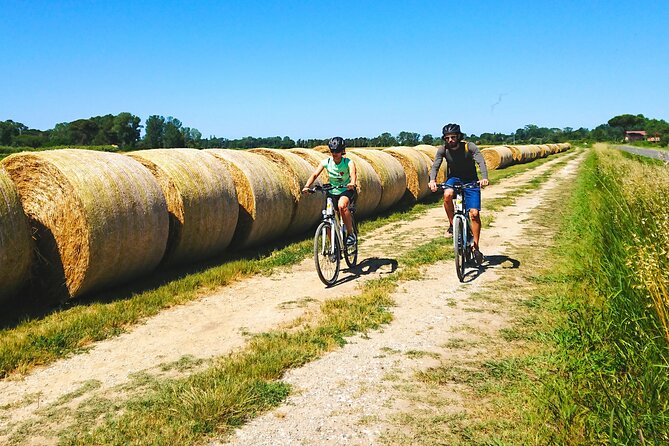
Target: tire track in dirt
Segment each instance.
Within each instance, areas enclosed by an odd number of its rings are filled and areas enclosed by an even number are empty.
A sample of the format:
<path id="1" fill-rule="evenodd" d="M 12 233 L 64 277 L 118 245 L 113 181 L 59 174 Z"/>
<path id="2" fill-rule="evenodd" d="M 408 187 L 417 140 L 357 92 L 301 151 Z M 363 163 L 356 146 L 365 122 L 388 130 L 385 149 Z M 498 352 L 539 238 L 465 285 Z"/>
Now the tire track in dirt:
<path id="1" fill-rule="evenodd" d="M 72 400 L 72 404 L 95 395 L 105 395 L 115 388 L 128 383 L 133 375 L 144 372 L 154 375 L 165 374 L 160 365 L 174 362 L 185 356 L 207 359 L 223 355 L 242 347 L 251 333 L 263 332 L 290 322 L 325 300 L 355 293 L 359 283 L 392 272 L 395 257 L 404 249 L 443 233 L 445 217 L 442 207 L 434 207 L 417 219 L 400 223 L 393 223 L 366 234 L 361 243 L 360 259 L 362 266 L 355 274 L 349 271 L 340 272 L 340 283 L 332 288 L 324 288 L 315 273 L 312 258 L 308 258 L 293 267 L 283 268 L 268 276 L 254 276 L 231 285 L 198 300 L 166 310 L 117 337 L 94 344 L 89 350 L 36 370 L 21 379 L 0 381 L 0 433 L 15 423 L 37 417 L 36 412 L 91 382 L 99 383 Z M 565 158 L 561 157 L 485 189 L 484 200 L 503 195 L 516 186 L 540 175 Z M 482 247 L 488 256 L 494 236 L 490 228 L 483 232 Z M 464 286 L 471 288 L 494 277 L 496 268 L 491 268 L 471 284 Z M 429 286 L 440 288 L 442 284 L 428 277 L 423 286 L 435 293 Z M 448 275 L 452 273 L 452 265 L 443 265 Z M 5 438 L 0 434 L 0 443 Z"/>

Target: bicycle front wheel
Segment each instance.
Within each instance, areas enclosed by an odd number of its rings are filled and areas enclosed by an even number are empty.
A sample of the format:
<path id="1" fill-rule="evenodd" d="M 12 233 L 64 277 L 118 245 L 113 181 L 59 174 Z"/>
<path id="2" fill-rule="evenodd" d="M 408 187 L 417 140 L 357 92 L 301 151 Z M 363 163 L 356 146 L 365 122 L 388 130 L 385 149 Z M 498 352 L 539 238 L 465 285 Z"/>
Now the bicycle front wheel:
<path id="1" fill-rule="evenodd" d="M 463 219 L 459 218 L 454 219 L 453 232 L 453 237 L 455 261 L 456 272 L 460 283 L 464 281 L 466 257 L 466 251 L 467 247 L 464 232 L 464 224 Z"/>
<path id="2" fill-rule="evenodd" d="M 353 231 L 356 237 L 356 242 L 351 245 L 345 244 L 344 258 L 348 267 L 355 267 L 357 263 L 359 238 L 358 240 L 358 229 L 356 221 L 352 213 L 351 217 L 353 229 Z"/>
<path id="3" fill-rule="evenodd" d="M 314 239 L 314 258 L 316 270 L 320 279 L 325 285 L 330 286 L 336 282 L 340 267 L 340 249 L 338 243 L 332 235 L 332 223 L 324 221 L 317 228 Z"/>

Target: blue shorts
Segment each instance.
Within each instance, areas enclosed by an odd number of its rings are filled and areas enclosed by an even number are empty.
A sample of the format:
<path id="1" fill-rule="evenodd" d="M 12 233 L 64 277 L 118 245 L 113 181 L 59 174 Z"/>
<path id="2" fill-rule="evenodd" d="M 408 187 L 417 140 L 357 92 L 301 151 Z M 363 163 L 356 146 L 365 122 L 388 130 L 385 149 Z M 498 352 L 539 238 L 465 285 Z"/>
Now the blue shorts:
<path id="1" fill-rule="evenodd" d="M 464 194 L 465 208 L 466 210 L 473 209 L 481 210 L 481 192 L 480 187 L 476 186 L 478 187 L 464 188 Z M 459 183 L 463 184 L 471 182 L 476 181 L 476 179 L 468 182 L 464 182 L 459 178 L 455 177 L 451 177 L 445 183 L 451 186 Z"/>

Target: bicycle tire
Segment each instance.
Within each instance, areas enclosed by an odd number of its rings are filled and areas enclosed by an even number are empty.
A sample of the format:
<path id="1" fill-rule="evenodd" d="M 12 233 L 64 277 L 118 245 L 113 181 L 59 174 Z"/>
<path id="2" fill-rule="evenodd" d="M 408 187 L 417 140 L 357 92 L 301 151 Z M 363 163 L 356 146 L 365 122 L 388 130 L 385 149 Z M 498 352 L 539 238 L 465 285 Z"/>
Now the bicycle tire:
<path id="1" fill-rule="evenodd" d="M 356 237 L 356 242 L 352 245 L 346 245 L 344 240 L 345 247 L 344 254 L 345 262 L 349 268 L 355 267 L 357 263 L 359 238 L 358 240 L 358 230 L 357 223 L 355 219 L 353 214 L 351 214 L 351 220 L 353 228 L 353 232 Z"/>
<path id="2" fill-rule="evenodd" d="M 464 238 L 464 229 L 463 220 L 459 218 L 454 219 L 453 236 L 454 250 L 455 260 L 455 264 L 457 276 L 460 282 L 464 282 L 466 255 L 466 242 Z"/>
<path id="3" fill-rule="evenodd" d="M 336 239 L 331 238 L 332 230 L 332 226 L 330 222 L 324 221 L 317 228 L 314 238 L 314 258 L 316 270 L 319 278 L 326 286 L 331 286 L 336 282 L 340 267 L 340 248 Z"/>

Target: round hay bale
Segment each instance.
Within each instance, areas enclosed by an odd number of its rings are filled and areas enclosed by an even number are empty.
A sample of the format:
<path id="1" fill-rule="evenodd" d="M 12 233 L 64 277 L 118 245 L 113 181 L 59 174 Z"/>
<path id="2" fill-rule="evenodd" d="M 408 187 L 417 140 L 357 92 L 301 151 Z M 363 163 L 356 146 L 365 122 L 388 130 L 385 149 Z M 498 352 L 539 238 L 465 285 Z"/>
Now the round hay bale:
<path id="1" fill-rule="evenodd" d="M 306 161 L 312 166 L 312 172 L 319 165 L 321 160 L 326 158 L 330 155 L 322 152 L 319 152 L 312 149 L 300 148 L 293 148 L 288 150 L 288 152 L 293 153 L 299 156 Z M 329 182 L 329 177 L 327 172 L 323 170 L 318 178 L 321 182 L 321 184 L 325 184 Z"/>
<path id="2" fill-rule="evenodd" d="M 431 162 L 430 169 L 435 160 L 438 147 L 430 145 L 422 144 L 414 147 L 417 150 L 425 154 L 430 158 Z M 437 183 L 441 183 L 446 181 L 447 162 L 445 158 L 444 158 L 439 169 L 437 173 L 436 180 Z"/>
<path id="3" fill-rule="evenodd" d="M 482 149 L 481 152 L 484 158 L 486 165 L 489 170 L 493 170 L 503 168 L 513 163 L 514 162 L 512 150 L 505 146 L 493 146 L 493 147 Z"/>
<path id="4" fill-rule="evenodd" d="M 85 150 L 66 149 L 17 154 L 4 159 L 3 163 L 18 190 L 25 212 L 34 228 L 40 257 L 45 260 L 44 279 L 46 284 L 56 287 L 71 297 L 76 297 L 107 285 L 117 284 L 151 271 L 159 264 L 165 251 L 168 237 L 169 223 L 166 201 L 161 189 L 150 171 L 132 158 L 119 154 Z"/>
<path id="5" fill-rule="evenodd" d="M 33 258 L 33 241 L 31 237 L 28 222 L 21 204 L 17 190 L 6 171 L 0 167 L 0 285 L 0 302 L 4 302 L 15 296 L 15 293 L 28 281 Z"/>
<path id="6" fill-rule="evenodd" d="M 539 157 L 546 157 L 551 154 L 551 149 L 548 144 L 542 144 L 537 146 L 539 150 Z"/>
<path id="7" fill-rule="evenodd" d="M 293 212 L 293 198 L 290 190 L 289 181 L 283 170 L 276 166 L 274 162 L 262 155 L 245 150 L 217 149 L 208 149 L 204 151 L 210 153 L 225 162 L 232 175 L 235 185 L 239 206 L 239 214 L 237 226 L 231 243 L 232 247 L 248 247 L 277 237 L 284 234 L 289 226 Z"/>
<path id="8" fill-rule="evenodd" d="M 169 215 L 169 237 L 163 263 L 172 264 L 190 262 L 207 258 L 222 253 L 230 243 L 236 227 L 239 209 L 235 187 L 231 174 L 225 164 L 213 155 L 200 150 L 185 149 L 156 149 L 134 152 L 127 154 L 149 169 L 156 179 L 166 198 Z"/>
<path id="9" fill-rule="evenodd" d="M 272 161 L 281 169 L 287 173 L 290 189 L 293 200 L 293 211 L 290 225 L 287 232 L 289 234 L 299 234 L 314 226 L 320 220 L 322 207 L 322 197 L 317 194 L 303 194 L 302 189 L 315 167 L 295 153 L 292 153 L 284 149 L 274 149 L 261 148 L 250 150 L 254 153 L 258 153 L 266 157 Z"/>
<path id="10" fill-rule="evenodd" d="M 538 157 L 540 152 L 537 145 L 522 145 L 516 146 L 521 154 L 521 158 L 520 162 L 524 162 L 523 163 L 532 161 Z"/>
<path id="11" fill-rule="evenodd" d="M 377 212 L 378 205 L 381 199 L 382 193 L 381 179 L 370 163 L 354 153 L 347 152 L 346 156 L 350 158 L 354 163 L 356 168 L 358 191 L 356 202 L 356 215 L 360 217 L 370 216 Z"/>
<path id="12" fill-rule="evenodd" d="M 353 154 L 368 162 L 376 172 L 380 180 L 381 186 L 381 197 L 377 206 L 377 212 L 381 212 L 386 210 L 400 201 L 406 189 L 406 175 L 402 166 L 399 161 L 389 154 L 379 150 L 359 149 L 348 150 L 348 154 Z"/>
<path id="13" fill-rule="evenodd" d="M 518 163 L 522 162 L 522 153 L 518 146 L 514 145 L 509 145 L 505 147 L 507 147 L 511 150 L 513 159 L 516 163 Z"/>
<path id="14" fill-rule="evenodd" d="M 313 148 L 313 150 L 321 153 L 325 153 L 329 155 L 329 153 L 330 151 L 328 146 L 326 145 L 318 145 Z"/>
<path id="15" fill-rule="evenodd" d="M 548 144 L 548 146 L 550 150 L 549 155 L 558 153 L 559 151 L 559 149 L 558 144 Z"/>
<path id="16" fill-rule="evenodd" d="M 384 149 L 384 152 L 389 153 L 397 159 L 402 165 L 405 171 L 407 183 L 404 199 L 412 201 L 418 201 L 423 199 L 431 193 L 428 187 L 429 179 L 429 172 L 431 165 L 429 157 L 423 153 L 410 147 L 391 147 Z"/>

